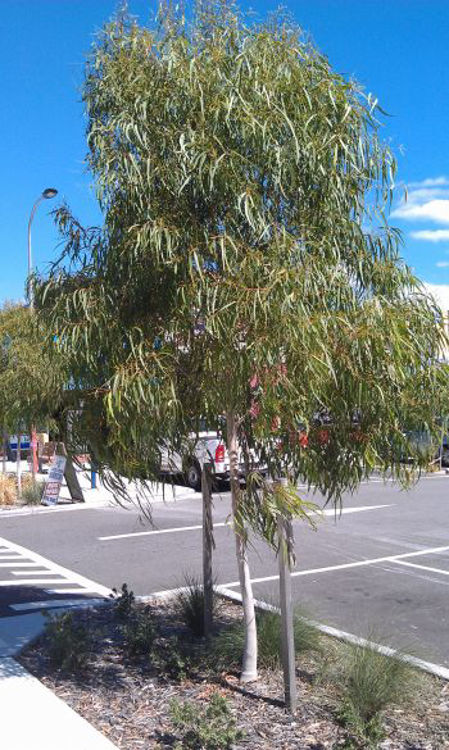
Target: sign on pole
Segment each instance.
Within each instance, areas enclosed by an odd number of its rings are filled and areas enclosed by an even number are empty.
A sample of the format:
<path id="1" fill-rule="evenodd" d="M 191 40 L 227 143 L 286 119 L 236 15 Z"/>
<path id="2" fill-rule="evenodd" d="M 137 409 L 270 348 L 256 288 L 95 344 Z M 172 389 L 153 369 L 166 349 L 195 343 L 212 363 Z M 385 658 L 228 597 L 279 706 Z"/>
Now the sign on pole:
<path id="1" fill-rule="evenodd" d="M 55 455 L 49 472 L 41 502 L 42 505 L 51 506 L 56 505 L 58 501 L 61 486 L 63 481 L 66 462 L 66 457 L 62 455 Z"/>

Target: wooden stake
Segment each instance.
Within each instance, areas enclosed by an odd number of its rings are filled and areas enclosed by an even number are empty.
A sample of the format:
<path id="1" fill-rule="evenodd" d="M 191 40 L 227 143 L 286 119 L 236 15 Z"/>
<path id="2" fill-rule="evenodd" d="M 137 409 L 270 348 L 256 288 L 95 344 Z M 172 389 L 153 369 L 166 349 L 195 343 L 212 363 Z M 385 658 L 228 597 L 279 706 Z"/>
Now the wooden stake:
<path id="1" fill-rule="evenodd" d="M 213 583 L 212 556 L 214 545 L 212 511 L 211 482 L 210 465 L 204 462 L 202 468 L 201 482 L 202 490 L 203 514 L 203 581 L 204 603 L 204 634 L 207 639 L 210 636 L 213 622 Z"/>
<path id="2" fill-rule="evenodd" d="M 280 593 L 282 640 L 282 657 L 284 680 L 285 703 L 288 711 L 294 715 L 297 705 L 295 654 L 292 599 L 291 588 L 290 550 L 292 550 L 293 536 L 291 521 L 284 518 L 278 518 L 279 553 Z"/>

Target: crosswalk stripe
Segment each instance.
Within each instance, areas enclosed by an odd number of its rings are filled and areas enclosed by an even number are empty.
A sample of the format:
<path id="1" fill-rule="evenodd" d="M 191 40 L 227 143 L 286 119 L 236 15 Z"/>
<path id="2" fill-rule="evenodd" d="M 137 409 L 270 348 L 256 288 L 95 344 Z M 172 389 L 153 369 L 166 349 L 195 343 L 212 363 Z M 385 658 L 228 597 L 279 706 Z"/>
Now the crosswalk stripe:
<path id="1" fill-rule="evenodd" d="M 62 582 L 60 578 L 48 579 L 43 578 L 39 579 L 34 579 L 29 579 L 12 580 L 4 581 L 0 581 L 0 587 L 7 587 L 16 586 L 31 585 L 33 586 L 37 584 L 56 584 L 60 585 Z"/>

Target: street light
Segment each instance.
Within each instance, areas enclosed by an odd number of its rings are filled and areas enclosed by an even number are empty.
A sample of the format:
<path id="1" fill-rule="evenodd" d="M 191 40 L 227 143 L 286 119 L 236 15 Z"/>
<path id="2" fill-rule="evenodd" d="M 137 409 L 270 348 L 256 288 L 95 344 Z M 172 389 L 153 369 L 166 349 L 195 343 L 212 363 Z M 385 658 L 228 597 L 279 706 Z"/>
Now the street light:
<path id="1" fill-rule="evenodd" d="M 41 194 L 35 202 L 32 208 L 28 225 L 28 294 L 30 311 L 34 309 L 34 295 L 33 282 L 31 277 L 32 269 L 31 229 L 34 216 L 38 206 L 42 200 L 54 198 L 56 196 L 58 191 L 54 188 L 46 188 Z M 36 432 L 35 428 L 32 424 L 31 431 L 32 465 L 34 478 L 38 468 L 37 447 Z M 18 436 L 18 446 L 19 466 L 20 464 L 20 433 Z"/>
<path id="2" fill-rule="evenodd" d="M 56 196 L 58 191 L 54 188 L 46 188 L 41 194 L 34 204 L 32 208 L 28 225 L 28 273 L 29 283 L 28 292 L 30 308 L 34 308 L 34 292 L 31 278 L 32 268 L 31 232 L 31 228 L 36 210 L 41 201 L 45 199 L 51 199 Z"/>

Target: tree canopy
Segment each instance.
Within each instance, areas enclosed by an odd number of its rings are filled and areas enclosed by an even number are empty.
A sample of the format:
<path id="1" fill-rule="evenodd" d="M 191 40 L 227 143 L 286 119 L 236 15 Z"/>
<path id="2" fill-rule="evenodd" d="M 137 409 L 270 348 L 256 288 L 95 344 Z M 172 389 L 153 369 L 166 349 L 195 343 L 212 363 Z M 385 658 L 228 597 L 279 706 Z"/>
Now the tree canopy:
<path id="1" fill-rule="evenodd" d="M 400 236 L 386 221 L 396 169 L 393 155 L 379 139 L 378 104 L 355 83 L 342 78 L 289 21 L 279 15 L 262 24 L 247 25 L 232 3 L 199 3 L 191 26 L 168 11 L 160 25 L 148 30 L 121 16 L 105 28 L 87 64 L 84 97 L 88 119 L 89 164 L 105 219 L 102 229 L 85 231 L 64 207 L 56 215 L 67 240 L 63 258 L 46 286 L 45 299 L 61 335 L 62 346 L 72 351 L 72 374 L 82 387 L 87 365 L 89 386 L 101 400 L 110 440 L 125 451 L 131 440 L 148 445 L 191 428 L 192 417 L 201 415 L 213 423 L 231 404 L 255 442 L 271 441 L 275 422 L 283 433 L 301 428 L 309 435 L 307 452 L 299 442 L 285 441 L 283 456 L 326 494 L 338 498 L 342 489 L 353 486 L 375 465 L 403 474 L 404 427 L 429 422 L 437 413 L 433 400 L 440 389 L 438 310 L 399 256 Z M 329 416 L 329 440 L 316 423 L 319 415 Z M 157 465 L 157 450 L 145 458 Z"/>
<path id="2" fill-rule="evenodd" d="M 9 432 L 16 432 L 21 429 L 28 431 L 32 425 L 49 425 L 63 401 L 64 371 L 61 360 L 49 351 L 47 344 L 48 332 L 44 326 L 36 320 L 27 307 L 17 303 L 6 303 L 0 311 L 0 425 Z"/>
<path id="3" fill-rule="evenodd" d="M 259 476 L 243 493 L 237 483 L 237 445 L 256 449 L 273 475 L 301 476 L 336 504 L 376 467 L 406 481 L 409 469 L 401 459 L 412 451 L 404 431 L 422 424 L 435 428 L 446 378 L 439 360 L 444 334 L 438 322 L 442 314 L 400 257 L 400 233 L 387 224 L 396 171 L 395 158 L 379 136 L 382 114 L 375 99 L 365 95 L 359 85 L 340 76 L 289 19 L 279 14 L 262 23 L 248 23 L 231 0 L 198 1 L 191 22 L 163 3 L 157 24 L 145 29 L 122 14 L 104 28 L 87 63 L 83 96 L 87 115 L 88 162 L 104 217 L 102 228 L 85 230 L 65 206 L 55 214 L 66 243 L 63 254 L 37 296 L 58 335 L 59 345 L 69 359 L 72 381 L 84 396 L 79 431 L 101 433 L 97 456 L 128 475 L 157 472 L 161 441 L 177 447 L 202 417 L 212 425 L 224 414 L 230 454 L 234 517 L 241 515 L 274 544 L 275 517 L 281 511 L 300 515 L 305 508 L 295 493 L 273 491 Z M 244 602 L 249 592 L 243 526 L 237 526 L 237 545 Z"/>

